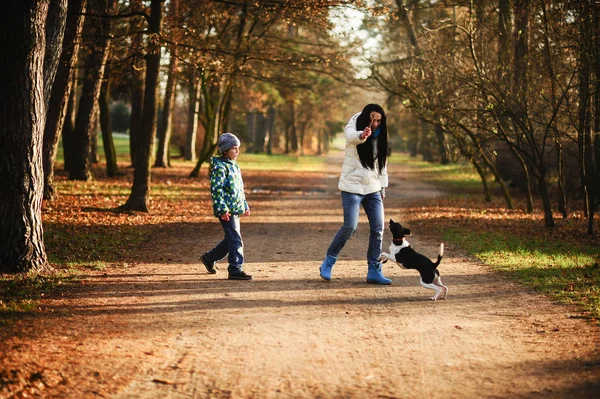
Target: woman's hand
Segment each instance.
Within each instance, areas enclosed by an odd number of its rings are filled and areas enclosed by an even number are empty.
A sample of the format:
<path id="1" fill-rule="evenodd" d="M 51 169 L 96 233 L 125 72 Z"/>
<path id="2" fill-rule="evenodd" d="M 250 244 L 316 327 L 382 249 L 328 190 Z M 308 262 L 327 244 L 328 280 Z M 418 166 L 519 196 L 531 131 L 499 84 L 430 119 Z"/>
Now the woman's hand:
<path id="1" fill-rule="evenodd" d="M 363 131 L 363 133 L 359 136 L 360 140 L 364 140 L 368 138 L 371 134 L 371 129 L 370 127 L 366 127 Z"/>
<path id="2" fill-rule="evenodd" d="M 250 214 L 250 209 L 248 209 L 244 212 L 244 216 L 249 216 Z"/>

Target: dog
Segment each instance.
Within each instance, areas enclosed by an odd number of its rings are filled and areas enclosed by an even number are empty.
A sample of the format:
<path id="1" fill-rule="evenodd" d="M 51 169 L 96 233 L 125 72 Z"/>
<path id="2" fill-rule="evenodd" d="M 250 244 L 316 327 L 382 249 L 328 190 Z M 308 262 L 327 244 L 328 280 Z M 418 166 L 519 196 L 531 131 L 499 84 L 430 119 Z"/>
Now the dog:
<path id="1" fill-rule="evenodd" d="M 383 252 L 380 258 L 380 262 L 384 263 L 388 260 L 392 260 L 406 269 L 416 269 L 420 275 L 420 283 L 423 287 L 434 290 L 435 294 L 429 300 L 437 300 L 441 294 L 441 299 L 445 299 L 448 293 L 448 288 L 442 284 L 439 271 L 437 269 L 442 259 L 444 246 L 440 244 L 437 260 L 435 263 L 425 256 L 415 251 L 404 237 L 411 234 L 410 230 L 402 226 L 401 224 L 390 218 L 389 227 L 393 237 L 391 246 L 388 253 Z"/>

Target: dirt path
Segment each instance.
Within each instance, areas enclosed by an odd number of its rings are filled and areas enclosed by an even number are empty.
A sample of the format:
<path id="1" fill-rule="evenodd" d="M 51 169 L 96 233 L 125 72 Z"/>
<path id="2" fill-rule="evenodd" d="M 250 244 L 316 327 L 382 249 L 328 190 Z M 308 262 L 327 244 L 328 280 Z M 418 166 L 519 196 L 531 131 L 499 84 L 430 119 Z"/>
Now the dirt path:
<path id="1" fill-rule="evenodd" d="M 440 271 L 450 290 L 447 301 L 428 302 L 429 291 L 419 287 L 416 273 L 386 264 L 384 271 L 394 284 L 384 287 L 365 284 L 368 227 L 364 218 L 334 269 L 331 284 L 319 279 L 318 268 L 328 245 L 342 222 L 336 176 L 328 176 L 319 189 L 309 195 L 256 191 L 249 195 L 254 214 L 242 222 L 247 261 L 246 270 L 256 277 L 252 282 L 228 281 L 223 266 L 217 275 L 208 275 L 196 258 L 220 239 L 221 227 L 208 217 L 206 223 L 173 226 L 147 245 L 148 260 L 114 273 L 90 275 L 85 288 L 64 299 L 46 301 L 42 314 L 19 323 L 25 334 L 6 339 L 0 371 L 4 385 L 0 397 L 20 385 L 18 397 L 77 398 L 549 398 L 596 398 L 600 389 L 599 329 L 566 307 L 553 304 L 545 297 L 503 279 L 448 245 Z M 393 183 L 386 199 L 386 215 L 402 218 L 402 203 L 409 197 L 439 195 L 434 189 L 410 179 L 410 170 L 391 169 Z M 426 241 L 416 228 L 412 246 L 433 258 L 440 243 Z M 389 246 L 389 235 L 386 231 L 384 247 Z M 293 186 L 293 174 L 287 182 Z"/>

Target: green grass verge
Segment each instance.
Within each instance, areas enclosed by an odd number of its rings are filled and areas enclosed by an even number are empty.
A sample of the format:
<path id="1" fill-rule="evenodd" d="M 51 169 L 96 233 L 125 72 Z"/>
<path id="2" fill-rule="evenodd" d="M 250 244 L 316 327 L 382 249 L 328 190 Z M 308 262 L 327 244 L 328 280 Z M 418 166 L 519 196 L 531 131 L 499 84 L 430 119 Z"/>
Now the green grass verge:
<path id="1" fill-rule="evenodd" d="M 315 172 L 324 171 L 326 157 L 316 156 L 298 156 L 279 154 L 275 155 L 257 154 L 251 154 L 241 153 L 237 161 L 242 170 L 253 170 L 258 171 L 262 170 L 271 171 Z"/>
<path id="2" fill-rule="evenodd" d="M 474 170 L 472 164 L 464 162 L 460 163 L 444 165 L 425 162 L 412 157 L 406 154 L 393 154 L 388 162 L 392 165 L 397 164 L 409 165 L 417 170 L 420 180 L 433 184 L 446 191 L 453 196 L 475 195 L 481 196 L 483 188 L 480 177 Z M 488 183 L 492 188 L 494 182 L 490 180 Z M 388 168 L 394 167 L 390 165 Z"/>
<path id="3" fill-rule="evenodd" d="M 61 272 L 50 275 L 45 275 L 33 273 L 18 275 L 0 275 L 0 325 L 7 324 L 9 320 L 8 316 L 22 313 L 35 311 L 39 309 L 39 300 L 46 296 L 55 295 L 60 292 L 68 289 L 76 275 L 71 272 Z"/>
<path id="4" fill-rule="evenodd" d="M 472 232 L 461 229 L 447 229 L 444 233 L 444 240 L 457 244 L 478 259 L 513 278 L 566 303 L 578 305 L 592 317 L 600 320 L 600 248 L 580 245 L 576 243 L 566 243 L 562 240 L 550 241 L 543 241 L 535 237 L 509 236 L 500 232 Z"/>
<path id="5" fill-rule="evenodd" d="M 582 243 L 575 238 L 563 237 L 555 240 L 543 239 L 542 234 L 536 235 L 530 233 L 535 227 L 529 229 L 493 230 L 484 228 L 485 220 L 471 220 L 470 224 L 482 223 L 482 228 L 466 229 L 440 226 L 445 241 L 458 245 L 473 256 L 513 279 L 532 287 L 564 303 L 576 305 L 591 317 L 600 320 L 600 247 Z M 410 165 L 422 180 L 435 185 L 449 194 L 450 198 L 454 198 L 458 206 L 469 207 L 469 203 L 481 202 L 482 186 L 479 176 L 470 164 L 439 165 L 426 163 L 402 154 L 391 158 L 391 163 L 401 163 Z M 538 224 L 543 222 L 537 220 L 530 220 L 522 223 Z"/>

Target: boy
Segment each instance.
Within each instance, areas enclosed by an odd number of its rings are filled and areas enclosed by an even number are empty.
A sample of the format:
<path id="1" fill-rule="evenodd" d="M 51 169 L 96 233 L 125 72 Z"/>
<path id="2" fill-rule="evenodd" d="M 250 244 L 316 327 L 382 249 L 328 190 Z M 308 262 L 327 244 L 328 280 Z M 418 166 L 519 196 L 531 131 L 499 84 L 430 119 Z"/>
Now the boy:
<path id="1" fill-rule="evenodd" d="M 239 153 L 240 141 L 233 133 L 225 133 L 219 136 L 218 145 L 220 156 L 212 156 L 209 174 L 213 209 L 213 213 L 219 220 L 225 235 L 224 239 L 211 250 L 203 254 L 200 259 L 209 273 L 216 274 L 215 263 L 228 255 L 228 278 L 232 280 L 251 280 L 252 276 L 247 274 L 242 270 L 244 259 L 239 215 L 247 216 L 251 213 L 244 194 L 244 186 L 240 169 L 236 162 Z"/>

